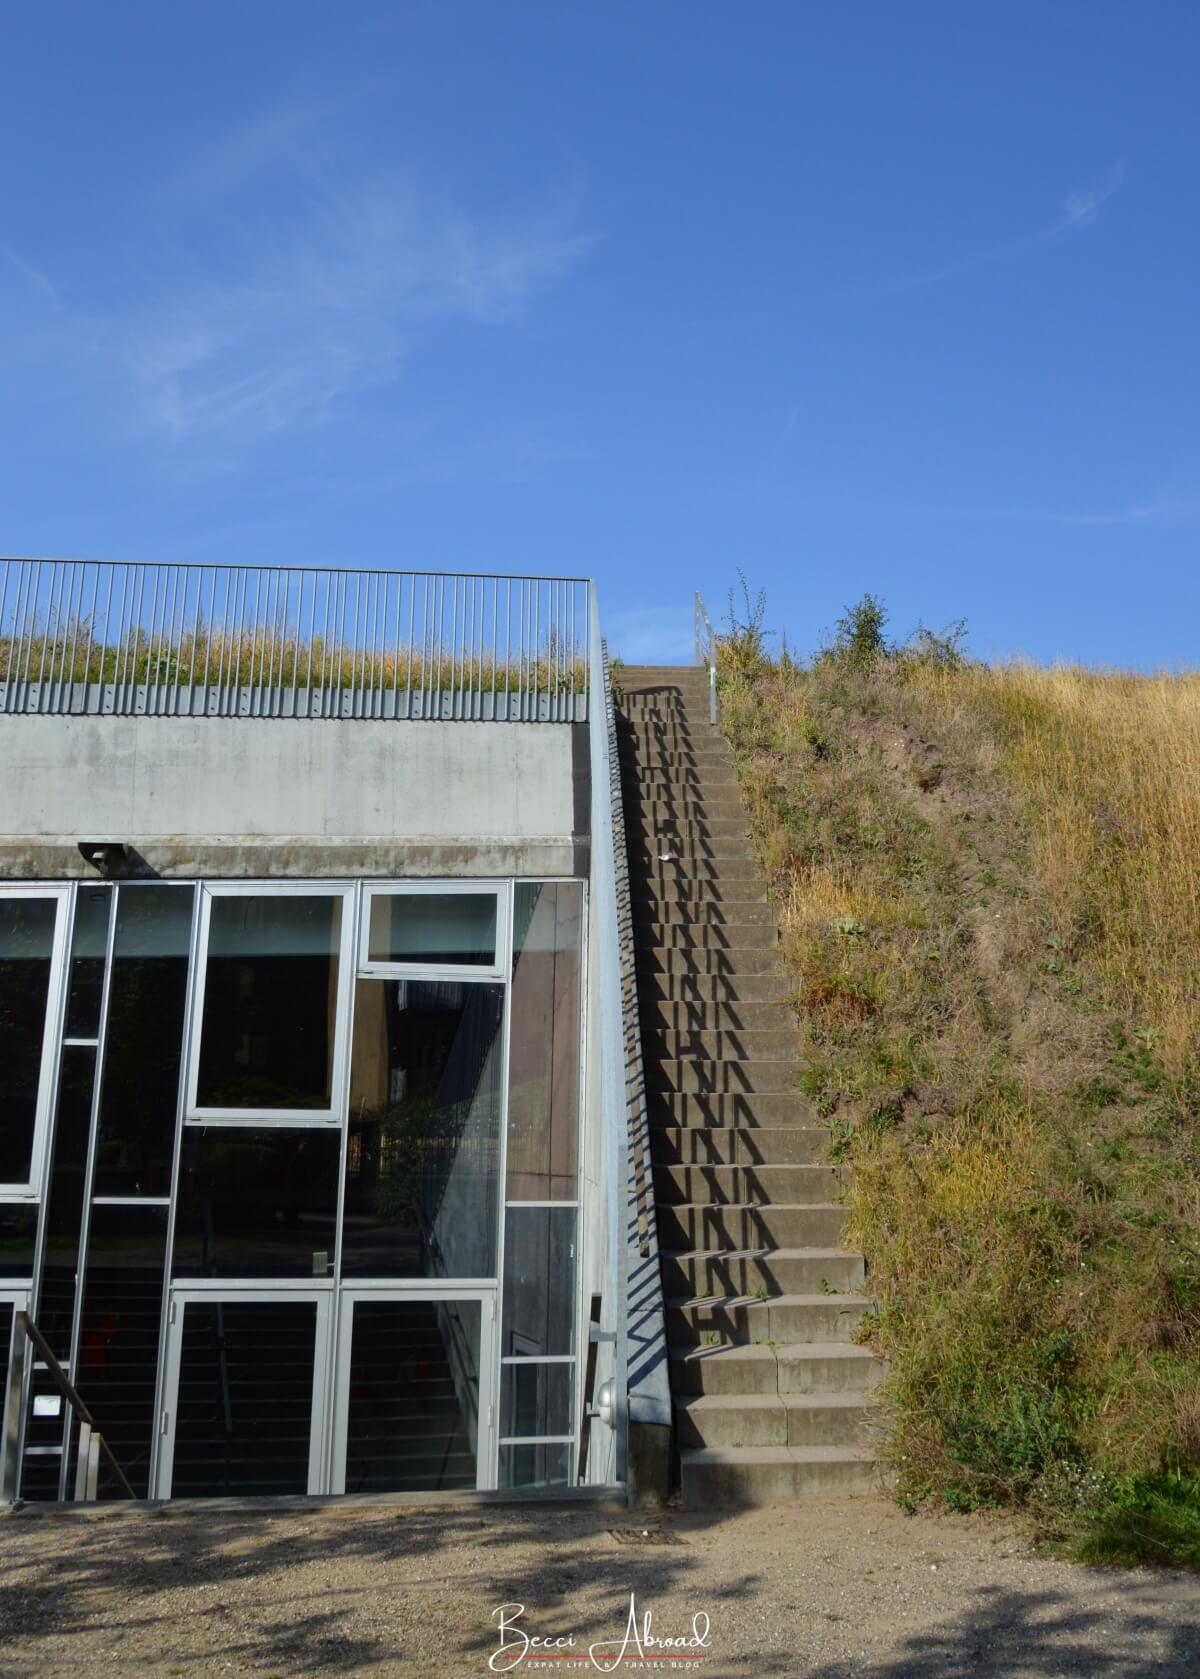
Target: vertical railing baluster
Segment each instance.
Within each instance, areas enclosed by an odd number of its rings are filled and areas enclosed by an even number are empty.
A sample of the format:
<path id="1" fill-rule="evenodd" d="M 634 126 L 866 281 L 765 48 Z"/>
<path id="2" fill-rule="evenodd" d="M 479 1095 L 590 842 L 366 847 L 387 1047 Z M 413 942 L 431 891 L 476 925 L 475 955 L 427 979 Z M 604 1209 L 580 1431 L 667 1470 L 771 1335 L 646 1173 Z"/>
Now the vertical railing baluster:
<path id="1" fill-rule="evenodd" d="M 30 593 L 35 572 L 36 562 L 22 562 L 18 583 L 19 619 L 19 635 L 16 622 L 14 626 L 14 639 L 16 644 L 14 650 L 12 668 L 17 681 L 21 710 L 28 710 L 28 698 L 23 668 L 28 663 L 27 644 L 27 628 Z"/>

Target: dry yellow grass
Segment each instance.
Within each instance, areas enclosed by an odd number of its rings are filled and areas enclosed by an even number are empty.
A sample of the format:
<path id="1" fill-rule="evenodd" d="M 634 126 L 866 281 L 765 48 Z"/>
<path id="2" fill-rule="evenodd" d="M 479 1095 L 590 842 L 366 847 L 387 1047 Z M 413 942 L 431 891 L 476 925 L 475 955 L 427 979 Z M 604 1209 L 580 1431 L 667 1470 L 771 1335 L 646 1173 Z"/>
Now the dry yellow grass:
<path id="1" fill-rule="evenodd" d="M 920 678 L 944 704 L 967 706 L 992 716 L 998 727 L 1009 770 L 1030 801 L 1034 867 L 1051 903 L 1060 937 L 1072 944 L 1084 939 L 1110 1002 L 1149 1029 L 1163 1063 L 1179 1077 L 1200 1045 L 1200 674 L 1142 676 L 1018 663 L 922 674 Z"/>

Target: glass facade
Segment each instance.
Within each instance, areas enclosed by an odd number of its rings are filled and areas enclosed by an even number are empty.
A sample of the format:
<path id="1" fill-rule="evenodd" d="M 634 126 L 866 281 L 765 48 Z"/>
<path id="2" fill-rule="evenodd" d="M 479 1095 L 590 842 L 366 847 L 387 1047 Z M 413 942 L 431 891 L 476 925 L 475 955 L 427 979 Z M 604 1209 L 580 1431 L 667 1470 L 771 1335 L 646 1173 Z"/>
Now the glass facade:
<path id="1" fill-rule="evenodd" d="M 8 1475 L 28 1500 L 74 1496 L 77 1431 L 44 1372 L 13 1360 L 4 1327 L 26 1308 L 81 1393 L 139 1497 L 564 1485 L 574 1474 L 578 1428 L 578 1137 L 581 1101 L 583 882 L 566 882 L 128 882 L 0 889 L 0 1303 L 10 1314 L 0 1325 L 0 1400 L 22 1419 Z M 100 1497 L 118 1492 L 102 1469 Z"/>

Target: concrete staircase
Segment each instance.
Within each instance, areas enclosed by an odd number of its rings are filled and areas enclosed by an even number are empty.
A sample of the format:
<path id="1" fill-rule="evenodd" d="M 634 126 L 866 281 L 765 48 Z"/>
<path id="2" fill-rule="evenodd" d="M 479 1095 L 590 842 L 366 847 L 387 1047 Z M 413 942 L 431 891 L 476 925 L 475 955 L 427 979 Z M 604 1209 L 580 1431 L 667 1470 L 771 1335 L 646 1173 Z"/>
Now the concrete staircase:
<path id="1" fill-rule="evenodd" d="M 829 1138 L 796 1089 L 796 1026 L 776 952 L 778 931 L 764 876 L 751 854 L 731 753 L 710 722 L 707 677 L 701 668 L 625 667 L 616 672 L 618 731 L 636 944 L 640 1017 L 653 1144 L 654 1187 L 684 1501 L 690 1506 L 860 1492 L 876 1484 L 875 1462 L 868 1441 L 869 1392 L 881 1372 L 877 1359 L 850 1339 L 868 1304 L 860 1292 L 864 1260 L 841 1245 L 844 1220 L 839 1169 L 824 1162 Z"/>

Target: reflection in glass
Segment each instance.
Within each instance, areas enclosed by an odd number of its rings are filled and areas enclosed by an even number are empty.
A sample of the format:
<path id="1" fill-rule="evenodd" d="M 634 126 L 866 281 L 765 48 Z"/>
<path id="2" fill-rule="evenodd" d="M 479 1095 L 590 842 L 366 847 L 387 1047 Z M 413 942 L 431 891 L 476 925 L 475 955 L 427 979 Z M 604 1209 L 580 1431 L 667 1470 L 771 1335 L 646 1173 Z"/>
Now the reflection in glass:
<path id="1" fill-rule="evenodd" d="M 0 1277 L 32 1279 L 38 1212 L 38 1207 L 28 1202 L 16 1203 L 0 1203 Z"/>
<path id="2" fill-rule="evenodd" d="M 484 1278 L 495 1275 L 501 1104 L 503 986 L 408 980 L 359 980 L 356 987 L 351 1076 L 350 1126 L 343 1237 L 343 1274 L 358 1276 L 451 1276 Z"/>
<path id="3" fill-rule="evenodd" d="M 572 1387 L 574 1366 L 572 1362 L 542 1363 L 523 1359 L 520 1363 L 505 1364 L 501 1369 L 500 1432 L 502 1436 L 540 1436 L 572 1433 Z"/>
<path id="4" fill-rule="evenodd" d="M 77 1385 L 96 1418 L 103 1419 L 102 1432 L 138 1496 L 148 1496 L 150 1453 L 155 1421 L 155 1394 L 168 1214 L 167 1206 L 93 1205 L 90 1223 L 87 1270 L 78 1359 Z M 99 1488 L 101 1496 L 118 1496 L 119 1488 L 102 1462 Z"/>
<path id="5" fill-rule="evenodd" d="M 532 1357 L 573 1353 L 574 1347 L 574 1291 L 576 1213 L 574 1208 L 507 1207 L 506 1216 L 503 1297 L 503 1351 L 504 1356 Z"/>
<path id="6" fill-rule="evenodd" d="M 265 1303 L 186 1303 L 184 1308 L 172 1484 L 172 1497 L 237 1496 L 304 1494 L 308 1488 L 317 1308 L 312 1300 Z"/>
<path id="7" fill-rule="evenodd" d="M 102 1085 L 94 1194 L 165 1196 L 169 1191 L 178 1097 L 194 896 L 192 886 L 121 885 L 118 896 Z"/>
<path id="8" fill-rule="evenodd" d="M 346 1460 L 346 1493 L 475 1488 L 476 1482 L 481 1307 L 478 1301 L 357 1301 L 353 1308 Z"/>
<path id="9" fill-rule="evenodd" d="M 47 1216 L 46 1242 L 38 1307 L 38 1325 L 58 1358 L 69 1359 L 80 1239 L 96 1051 L 92 1046 L 65 1046 L 62 1055 Z"/>
<path id="10" fill-rule="evenodd" d="M 331 1105 L 342 902 L 341 897 L 290 895 L 215 896 L 211 903 L 197 1095 L 198 1107 L 239 1110 L 329 1110 Z"/>
<path id="11" fill-rule="evenodd" d="M 78 887 L 72 935 L 65 1034 L 69 1038 L 94 1038 L 98 1035 L 112 887 L 85 884 Z"/>
<path id="12" fill-rule="evenodd" d="M 493 966 L 496 958 L 497 902 L 495 893 L 376 893 L 370 899 L 368 958 L 370 962 L 405 962 L 439 966 L 450 964 Z"/>
<path id="13" fill-rule="evenodd" d="M 578 881 L 551 883 L 518 883 L 515 889 L 511 1043 L 510 1048 L 506 1198 L 512 1200 L 575 1199 L 580 1067 L 582 885 Z"/>
<path id="14" fill-rule="evenodd" d="M 502 1445 L 499 1449 L 499 1485 L 501 1489 L 562 1486 L 571 1484 L 572 1474 L 573 1445 L 564 1443 Z"/>
<path id="15" fill-rule="evenodd" d="M 24 897 L 0 898 L 0 1070 L 0 1183 L 25 1184 L 30 1180 L 57 899 Z"/>
<path id="16" fill-rule="evenodd" d="M 334 1258 L 340 1139 L 338 1130 L 312 1127 L 252 1129 L 214 1125 L 186 1127 L 182 1149 L 173 1268 L 175 1277 L 216 1276 L 250 1278 L 330 1275 Z"/>

